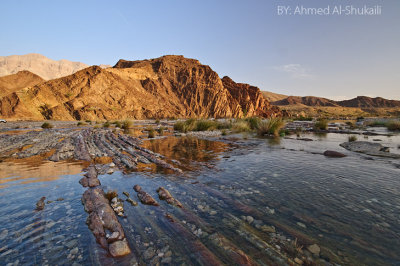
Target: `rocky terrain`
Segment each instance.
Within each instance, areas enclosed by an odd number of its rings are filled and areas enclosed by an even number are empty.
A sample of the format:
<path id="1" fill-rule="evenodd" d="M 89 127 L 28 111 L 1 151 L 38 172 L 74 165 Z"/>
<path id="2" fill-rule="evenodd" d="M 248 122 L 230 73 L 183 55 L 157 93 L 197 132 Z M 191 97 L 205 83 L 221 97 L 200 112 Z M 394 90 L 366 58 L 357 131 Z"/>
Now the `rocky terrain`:
<path id="1" fill-rule="evenodd" d="M 66 60 L 62 60 L 56 61 L 48 58 L 40 54 L 31 53 L 31 54 L 22 55 L 0 56 L 0 76 L 3 76 L 17 73 L 20 71 L 26 70 L 38 75 L 44 79 L 49 80 L 69 75 L 89 66 L 85 64 L 80 62 L 73 62 Z"/>
<path id="2" fill-rule="evenodd" d="M 92 66 L 65 77 L 48 81 L 10 93 L 0 98 L 0 104 L 1 116 L 9 119 L 34 120 L 52 119 L 57 120 L 95 120 L 131 118 L 135 119 L 179 117 L 242 117 L 244 112 L 249 116 L 256 115 L 267 117 L 281 115 L 279 108 L 271 106 L 268 101 L 263 98 L 258 88 L 245 84 L 238 84 L 227 78 L 221 79 L 209 66 L 203 65 L 197 60 L 184 58 L 183 56 L 165 56 L 151 60 L 131 61 L 121 60 L 112 68 L 103 69 L 98 66 Z"/>

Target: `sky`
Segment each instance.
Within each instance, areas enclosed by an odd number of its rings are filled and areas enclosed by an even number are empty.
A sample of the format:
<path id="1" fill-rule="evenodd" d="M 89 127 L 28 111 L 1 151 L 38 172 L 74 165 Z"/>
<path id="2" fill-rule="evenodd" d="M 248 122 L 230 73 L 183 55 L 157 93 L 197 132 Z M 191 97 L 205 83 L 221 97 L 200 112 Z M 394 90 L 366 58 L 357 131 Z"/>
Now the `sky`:
<path id="1" fill-rule="evenodd" d="M 119 59 L 134 60 L 154 58 L 169 54 L 176 54 L 198 59 L 202 63 L 208 65 L 222 77 L 226 75 L 231 77 L 234 81 L 258 86 L 261 90 L 290 95 L 325 97 L 338 100 L 362 95 L 400 100 L 400 1 L 396 0 L 207 0 L 149 0 L 81 1 L 1 0 L 0 5 L 0 56 L 40 53 L 54 60 L 65 59 L 93 65 L 105 64 L 114 65 Z M 343 15 L 331 14 L 334 8 L 351 6 L 358 8 L 381 6 L 381 15 Z M 307 8 L 329 8 L 329 15 L 293 14 L 297 6 Z M 278 6 L 290 7 L 292 14 L 278 15 Z"/>

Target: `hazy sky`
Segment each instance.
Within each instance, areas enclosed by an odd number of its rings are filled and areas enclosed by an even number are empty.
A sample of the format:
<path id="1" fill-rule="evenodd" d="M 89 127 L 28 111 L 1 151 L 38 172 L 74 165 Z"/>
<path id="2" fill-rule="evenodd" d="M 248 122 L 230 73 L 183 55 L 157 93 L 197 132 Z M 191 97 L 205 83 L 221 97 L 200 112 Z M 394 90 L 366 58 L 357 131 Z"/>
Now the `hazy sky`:
<path id="1" fill-rule="evenodd" d="M 72 1 L 31 1 L 1 0 L 0 5 L 1 17 L 0 56 L 16 54 L 39 53 L 56 60 L 65 59 L 92 64 L 114 64 L 120 59 L 134 60 L 158 57 L 167 54 L 180 54 L 211 66 L 222 77 L 228 74 L 233 80 L 258 86 L 263 90 L 292 95 L 313 95 L 339 99 L 354 97 L 358 95 L 381 96 L 392 99 L 400 99 L 400 0 L 394 0 L 315 0 L 294 1 L 284 0 L 237 0 L 203 0 L 199 1 L 183 0 Z M 296 6 L 313 7 L 330 7 L 330 12 L 336 6 L 352 5 L 356 7 L 382 5 L 382 14 L 374 16 L 346 15 L 277 15 L 277 5 L 289 6 L 294 10 Z"/>

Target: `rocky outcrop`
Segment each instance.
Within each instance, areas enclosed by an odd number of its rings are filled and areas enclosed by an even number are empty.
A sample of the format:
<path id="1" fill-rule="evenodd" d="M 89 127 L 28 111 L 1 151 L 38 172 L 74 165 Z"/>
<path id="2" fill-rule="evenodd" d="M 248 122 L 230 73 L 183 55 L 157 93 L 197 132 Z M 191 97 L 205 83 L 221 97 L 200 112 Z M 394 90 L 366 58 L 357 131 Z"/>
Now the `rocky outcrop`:
<path id="1" fill-rule="evenodd" d="M 74 120 L 123 119 L 128 118 L 137 119 L 179 117 L 185 118 L 194 117 L 213 118 L 226 117 L 241 117 L 244 110 L 248 115 L 273 116 L 280 115 L 279 108 L 271 106 L 267 100 L 263 98 L 258 88 L 245 84 L 238 84 L 225 77 L 222 81 L 216 72 L 206 65 L 202 65 L 199 61 L 178 56 L 164 56 L 156 59 L 137 61 L 129 61 L 121 60 L 112 68 L 103 69 L 97 65 L 82 70 L 68 76 L 52 80 L 0 97 L 0 103 L 7 108 L 1 108 L 1 116 L 11 119 L 33 119 Z"/>
<path id="2" fill-rule="evenodd" d="M 26 87 L 30 87 L 41 83 L 45 81 L 44 79 L 37 75 L 28 71 L 20 71 L 18 73 L 6 76 L 0 77 L 0 97 L 4 96 L 24 88 Z"/>
<path id="3" fill-rule="evenodd" d="M 383 145 L 379 143 L 375 143 L 364 141 L 355 141 L 351 142 L 346 142 L 339 145 L 343 147 L 346 149 L 354 152 L 363 153 L 368 155 L 375 156 L 391 158 L 396 159 L 400 159 L 400 154 L 390 153 L 388 147 L 384 147 Z"/>
<path id="4" fill-rule="evenodd" d="M 270 104 L 263 96 L 259 88 L 248 84 L 234 82 L 231 78 L 226 76 L 222 78 L 222 82 L 225 88 L 228 90 L 232 97 L 234 99 L 238 102 L 243 112 L 246 116 L 263 116 L 261 117 L 281 116 L 282 114 L 279 108 Z"/>

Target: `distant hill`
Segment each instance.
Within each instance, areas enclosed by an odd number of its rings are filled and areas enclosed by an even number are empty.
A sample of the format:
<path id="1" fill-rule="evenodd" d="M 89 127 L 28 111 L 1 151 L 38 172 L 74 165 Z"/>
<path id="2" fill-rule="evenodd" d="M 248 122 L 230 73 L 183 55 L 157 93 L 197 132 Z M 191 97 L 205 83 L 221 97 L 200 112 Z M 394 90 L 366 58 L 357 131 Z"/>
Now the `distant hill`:
<path id="1" fill-rule="evenodd" d="M 371 98 L 372 97 L 363 96 L 359 96 L 353 99 L 341 101 L 337 101 L 338 105 L 345 107 L 352 107 L 371 108 L 383 108 L 400 107 L 400 101 L 398 100 L 390 100 L 379 97 Z"/>
<path id="2" fill-rule="evenodd" d="M 0 77 L 0 97 L 11 93 L 19 90 L 26 87 L 30 87 L 41 83 L 45 81 L 45 80 L 40 77 L 39 76 L 28 71 L 20 71 L 18 73 L 6 76 Z"/>
<path id="3" fill-rule="evenodd" d="M 120 60 L 114 67 L 103 69 L 98 66 L 92 66 L 79 71 L 74 74 L 44 82 L 17 90 L 0 97 L 0 116 L 9 119 L 17 119 L 92 120 L 137 119 L 179 117 L 183 118 L 194 117 L 242 117 L 245 112 L 248 116 L 258 115 L 266 117 L 283 115 L 279 108 L 270 104 L 267 100 L 263 98 L 258 88 L 247 84 L 237 83 L 225 76 L 222 80 L 209 66 L 201 64 L 198 60 L 171 55 L 149 60 L 132 61 Z"/>
<path id="4" fill-rule="evenodd" d="M 20 71 L 26 70 L 38 75 L 44 79 L 49 80 L 69 75 L 89 66 L 79 62 L 73 62 L 66 60 L 62 60 L 56 61 L 48 58 L 40 54 L 31 53 L 31 54 L 22 55 L 0 56 L 0 76 L 14 74 Z"/>
<path id="5" fill-rule="evenodd" d="M 301 96 L 290 96 L 286 98 L 278 101 L 272 102 L 273 105 L 288 105 L 301 104 L 309 106 L 338 106 L 338 105 L 335 101 L 324 98 L 311 96 L 299 97 Z"/>
<path id="6" fill-rule="evenodd" d="M 261 91 L 262 95 L 270 102 L 274 102 L 282 100 L 290 96 L 286 95 L 271 92 L 267 91 Z"/>

